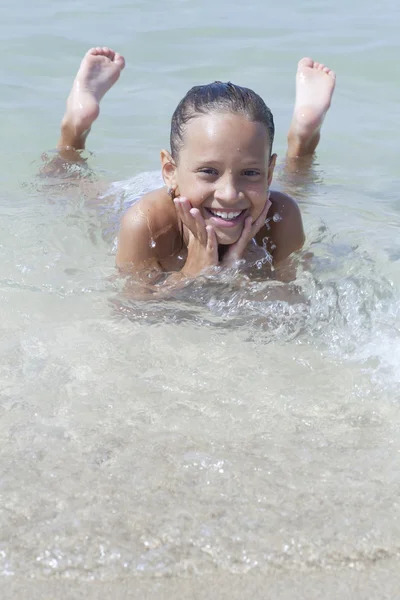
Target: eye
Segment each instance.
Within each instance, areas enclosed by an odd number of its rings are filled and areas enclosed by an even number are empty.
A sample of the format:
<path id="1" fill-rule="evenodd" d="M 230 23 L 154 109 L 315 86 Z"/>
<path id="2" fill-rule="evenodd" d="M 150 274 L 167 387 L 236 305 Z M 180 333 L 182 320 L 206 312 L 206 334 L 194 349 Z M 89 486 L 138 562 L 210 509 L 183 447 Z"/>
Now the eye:
<path id="1" fill-rule="evenodd" d="M 199 173 L 210 176 L 217 176 L 218 174 L 217 170 L 213 168 L 206 167 L 198 170 Z"/>
<path id="2" fill-rule="evenodd" d="M 247 177 L 251 177 L 253 178 L 261 175 L 260 171 L 252 169 L 246 169 L 243 173 L 243 175 Z"/>

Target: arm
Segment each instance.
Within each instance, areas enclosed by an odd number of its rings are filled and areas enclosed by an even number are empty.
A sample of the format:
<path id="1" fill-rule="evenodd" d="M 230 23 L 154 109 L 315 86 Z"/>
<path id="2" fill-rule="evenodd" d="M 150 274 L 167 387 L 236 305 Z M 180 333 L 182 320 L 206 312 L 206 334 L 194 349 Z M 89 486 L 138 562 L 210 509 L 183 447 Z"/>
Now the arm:
<path id="1" fill-rule="evenodd" d="M 168 296 L 172 290 L 181 287 L 183 278 L 180 272 L 174 273 L 165 278 L 165 271 L 160 263 L 156 254 L 148 220 L 144 214 L 135 205 L 129 209 L 122 219 L 118 239 L 118 244 L 116 258 L 116 264 L 121 274 L 129 277 L 126 282 L 123 294 L 129 297 L 142 300 L 155 297 L 160 298 Z"/>
<path id="2" fill-rule="evenodd" d="M 211 266 L 218 264 L 218 246 L 214 230 L 210 227 L 206 227 L 199 211 L 192 208 L 189 201 L 185 198 L 175 199 L 174 204 L 164 203 L 163 194 L 158 190 L 148 195 L 128 210 L 122 220 L 119 236 L 116 263 L 121 273 L 134 276 L 136 281 L 144 284 L 148 293 L 164 296 L 169 289 L 182 287 L 186 281 L 195 277 Z M 183 225 L 188 236 L 187 259 L 180 271 L 163 276 L 166 271 L 163 265 L 166 258 L 173 258 L 181 244 L 181 232 L 179 228 L 179 220 Z"/>
<path id="3" fill-rule="evenodd" d="M 139 281 L 148 284 L 155 284 L 162 276 L 163 270 L 158 260 L 152 240 L 150 228 L 148 220 L 138 205 L 133 205 L 126 213 L 122 219 L 118 239 L 116 259 L 116 265 L 121 273 L 125 275 L 133 275 Z"/>

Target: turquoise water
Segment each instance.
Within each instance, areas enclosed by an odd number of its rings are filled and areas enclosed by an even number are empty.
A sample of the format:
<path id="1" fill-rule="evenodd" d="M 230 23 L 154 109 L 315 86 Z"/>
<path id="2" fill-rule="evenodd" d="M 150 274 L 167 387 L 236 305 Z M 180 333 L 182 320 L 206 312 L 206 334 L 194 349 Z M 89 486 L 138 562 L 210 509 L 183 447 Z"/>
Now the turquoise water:
<path id="1" fill-rule="evenodd" d="M 117 581 L 122 577 L 183 576 L 214 573 L 263 576 L 277 569 L 323 572 L 350 564 L 367 571 L 372 563 L 399 558 L 399 413 L 400 205 L 398 195 L 398 134 L 400 117 L 399 48 L 400 10 L 395 2 L 286 2 L 279 5 L 178 1 L 161 4 L 146 2 L 38 2 L 33 6 L 20 0 L 1 10 L 2 189 L 0 193 L 1 413 L 0 435 L 2 443 L 0 570 L 2 576 Z M 274 112 L 277 130 L 276 151 L 283 157 L 294 97 L 294 75 L 298 59 L 309 54 L 337 72 L 337 87 L 309 184 L 289 183 L 304 213 L 307 246 L 315 255 L 311 271 L 298 274 L 304 300 L 294 303 L 277 299 L 270 285 L 257 281 L 242 287 L 235 278 L 207 285 L 200 283 L 166 302 L 134 302 L 125 296 L 114 269 L 113 232 L 121 212 L 140 188 L 133 175 L 158 168 L 159 149 L 168 145 L 169 119 L 178 101 L 191 85 L 226 78 L 258 90 Z M 58 180 L 49 185 L 37 178 L 42 153 L 54 150 L 67 94 L 84 51 L 96 44 L 109 45 L 125 55 L 127 66 L 120 81 L 103 101 L 101 115 L 89 138 L 90 164 L 101 182 L 119 182 L 97 210 L 82 191 Z"/>

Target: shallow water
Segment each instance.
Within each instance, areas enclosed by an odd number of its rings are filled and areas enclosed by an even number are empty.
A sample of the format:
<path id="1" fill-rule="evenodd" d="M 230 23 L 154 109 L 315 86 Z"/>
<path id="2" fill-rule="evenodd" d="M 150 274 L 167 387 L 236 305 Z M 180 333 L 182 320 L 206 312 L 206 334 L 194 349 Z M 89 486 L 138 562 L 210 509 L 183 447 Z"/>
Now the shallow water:
<path id="1" fill-rule="evenodd" d="M 398 198 L 399 52 L 399 10 L 394 2 L 291 2 L 271 8 L 257 1 L 249 11 L 235 1 L 227 5 L 174 0 L 157 8 L 148 3 L 71 2 L 63 6 L 44 0 L 31 5 L 20 0 L 2 11 L 4 61 L 0 74 L 3 137 L 0 266 L 1 321 L 0 354 L 0 438 L 2 442 L 0 568 L 3 577 L 121 582 L 125 577 L 245 575 L 249 580 L 277 571 L 329 574 L 335 568 L 371 569 L 376 563 L 390 565 L 382 581 L 382 598 L 399 557 L 400 425 L 399 403 L 400 207 Z M 315 254 L 310 269 L 300 270 L 296 286 L 282 286 L 232 273 L 217 281 L 197 281 L 166 301 L 142 301 L 129 299 L 114 271 L 113 236 L 122 211 L 143 187 L 154 182 L 154 173 L 130 180 L 137 173 L 156 170 L 159 148 L 167 145 L 169 117 L 181 95 L 193 84 L 219 78 L 250 85 L 262 93 L 276 116 L 278 154 L 283 154 L 293 98 L 295 63 L 302 55 L 312 55 L 338 71 L 337 89 L 315 166 L 307 184 L 292 180 L 289 185 L 301 204 L 307 233 L 306 250 Z M 82 54 L 91 44 L 113 45 L 128 58 L 122 79 L 103 102 L 101 118 L 90 137 L 90 163 L 99 180 L 121 181 L 95 205 L 89 195 L 61 180 L 47 183 L 36 177 L 42 152 L 54 148 L 64 100 Z"/>

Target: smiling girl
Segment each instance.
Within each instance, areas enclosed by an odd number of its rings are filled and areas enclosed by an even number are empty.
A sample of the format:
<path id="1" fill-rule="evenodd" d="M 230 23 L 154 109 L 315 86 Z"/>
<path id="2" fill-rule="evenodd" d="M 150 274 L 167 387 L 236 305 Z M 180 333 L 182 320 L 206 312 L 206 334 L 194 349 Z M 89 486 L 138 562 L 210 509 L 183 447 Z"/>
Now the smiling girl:
<path id="1" fill-rule="evenodd" d="M 271 271 L 271 262 L 276 276 L 287 268 L 290 254 L 302 248 L 305 239 L 300 211 L 294 200 L 285 194 L 270 190 L 276 159 L 272 151 L 274 128 L 272 113 L 261 98 L 252 90 L 229 83 L 216 82 L 192 88 L 180 102 L 172 117 L 170 141 L 170 151 L 161 150 L 161 166 L 165 186 L 145 195 L 128 210 L 121 221 L 116 262 L 121 272 L 156 284 L 161 278 L 164 284 L 195 277 L 212 267 L 224 267 L 258 254 L 270 257 L 266 263 L 266 277 Z M 123 57 L 108 47 L 90 49 L 85 56 L 74 82 L 61 128 L 61 136 L 58 146 L 61 156 L 68 161 L 79 160 L 78 150 L 83 149 L 92 124 L 98 116 L 100 100 L 118 79 L 125 63 Z M 312 156 L 318 144 L 322 122 L 329 107 L 335 83 L 334 72 L 309 58 L 304 58 L 299 62 L 296 80 L 296 102 L 288 139 L 287 158 L 297 160 Z"/>

